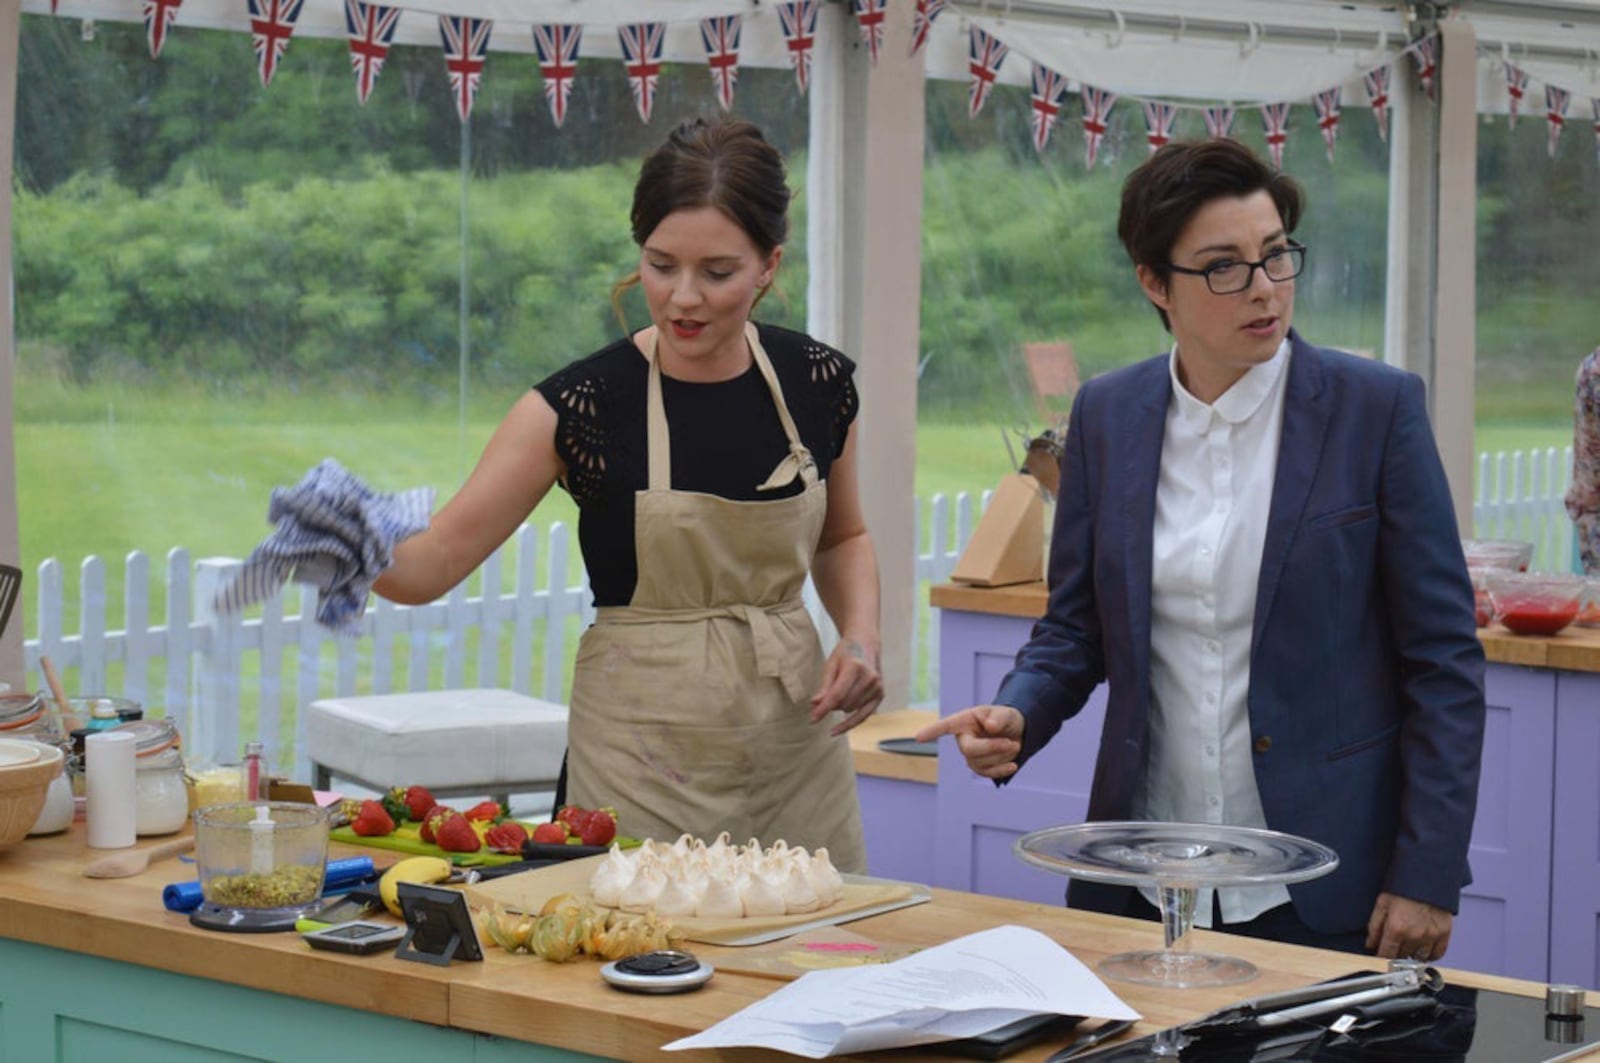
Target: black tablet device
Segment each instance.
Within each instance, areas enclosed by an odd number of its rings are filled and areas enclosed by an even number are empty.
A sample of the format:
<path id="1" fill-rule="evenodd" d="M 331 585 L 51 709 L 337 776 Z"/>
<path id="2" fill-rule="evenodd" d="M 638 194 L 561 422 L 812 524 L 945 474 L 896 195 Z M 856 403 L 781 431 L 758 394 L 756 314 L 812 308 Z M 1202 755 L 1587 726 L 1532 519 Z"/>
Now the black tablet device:
<path id="1" fill-rule="evenodd" d="M 424 884 L 401 882 L 398 887 L 398 895 L 408 929 L 396 950 L 396 958 L 419 961 L 446 967 L 454 958 L 481 962 L 483 955 L 465 898 L 457 891 Z"/>
<path id="2" fill-rule="evenodd" d="M 964 1057 L 990 1060 L 1004 1058 L 1046 1039 L 1065 1035 L 1082 1021 L 1082 1017 L 1049 1014 L 1027 1016 L 978 1036 L 924 1046 L 924 1050 L 931 1050 Z"/>

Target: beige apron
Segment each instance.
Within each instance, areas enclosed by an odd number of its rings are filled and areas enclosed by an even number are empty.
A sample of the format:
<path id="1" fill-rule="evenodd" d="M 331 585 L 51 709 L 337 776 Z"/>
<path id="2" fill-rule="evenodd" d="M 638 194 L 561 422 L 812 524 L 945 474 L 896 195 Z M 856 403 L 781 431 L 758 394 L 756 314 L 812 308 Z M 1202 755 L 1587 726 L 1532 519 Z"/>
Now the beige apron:
<path id="1" fill-rule="evenodd" d="M 579 644 L 570 709 L 568 757 L 571 801 L 582 806 L 613 805 L 624 834 L 672 841 L 684 832 L 709 840 L 725 829 L 735 839 L 825 848 L 841 871 L 867 870 L 852 758 L 846 737 L 828 737 L 840 714 L 813 725 L 809 719 L 810 697 L 821 683 L 821 642 L 800 597 L 826 511 L 826 488 L 796 430 L 774 371 L 752 324 L 746 326 L 747 342 L 777 407 L 791 450 L 761 489 L 786 486 L 800 475 L 806 487 L 798 496 L 767 501 L 739 501 L 671 489 L 669 436 L 654 337 L 648 345 L 648 489 L 636 495 L 635 545 L 639 576 L 630 606 L 601 608 Z"/>

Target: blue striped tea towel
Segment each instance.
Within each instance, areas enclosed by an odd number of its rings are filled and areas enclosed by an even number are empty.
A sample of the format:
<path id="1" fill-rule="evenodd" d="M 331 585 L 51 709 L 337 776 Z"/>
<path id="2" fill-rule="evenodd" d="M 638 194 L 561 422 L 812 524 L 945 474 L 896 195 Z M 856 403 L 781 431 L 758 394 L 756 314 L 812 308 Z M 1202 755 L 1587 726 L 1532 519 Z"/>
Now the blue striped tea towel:
<path id="1" fill-rule="evenodd" d="M 377 493 L 333 459 L 325 459 L 293 487 L 273 489 L 267 518 L 276 529 L 254 549 L 234 578 L 217 593 L 213 605 L 220 613 L 234 613 L 272 597 L 290 580 L 314 586 L 319 590 L 316 621 L 337 632 L 353 635 L 358 629 L 373 581 L 392 564 L 394 545 L 428 527 L 435 492 L 427 487 L 390 494 Z"/>

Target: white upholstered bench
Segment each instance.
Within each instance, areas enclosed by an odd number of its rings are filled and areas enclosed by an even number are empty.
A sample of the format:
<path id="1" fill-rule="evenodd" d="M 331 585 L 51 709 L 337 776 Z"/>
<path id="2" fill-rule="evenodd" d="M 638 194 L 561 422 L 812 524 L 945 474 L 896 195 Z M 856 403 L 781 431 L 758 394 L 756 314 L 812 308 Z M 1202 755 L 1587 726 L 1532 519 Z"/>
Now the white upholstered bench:
<path id="1" fill-rule="evenodd" d="M 380 792 L 392 786 L 424 785 L 437 797 L 489 795 L 507 805 L 511 794 L 554 790 L 567 743 L 567 707 L 502 689 L 464 689 L 318 699 L 308 707 L 306 722 L 307 749 L 316 788 L 328 790 L 334 777 Z"/>

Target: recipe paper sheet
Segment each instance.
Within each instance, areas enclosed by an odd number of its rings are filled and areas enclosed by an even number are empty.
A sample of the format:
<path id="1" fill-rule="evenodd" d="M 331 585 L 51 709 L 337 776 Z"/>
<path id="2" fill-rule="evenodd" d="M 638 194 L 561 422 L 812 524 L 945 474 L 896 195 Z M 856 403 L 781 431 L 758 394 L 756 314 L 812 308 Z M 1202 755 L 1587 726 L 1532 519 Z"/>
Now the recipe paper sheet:
<path id="1" fill-rule="evenodd" d="M 974 1036 L 1032 1014 L 1050 1013 L 1110 1019 L 1140 1018 L 1083 964 L 1044 934 L 1024 927 L 1002 926 L 928 948 L 893 963 L 809 973 L 708 1029 L 664 1046 L 668 1050 L 750 1046 L 770 1048 L 811 1059 Z"/>

